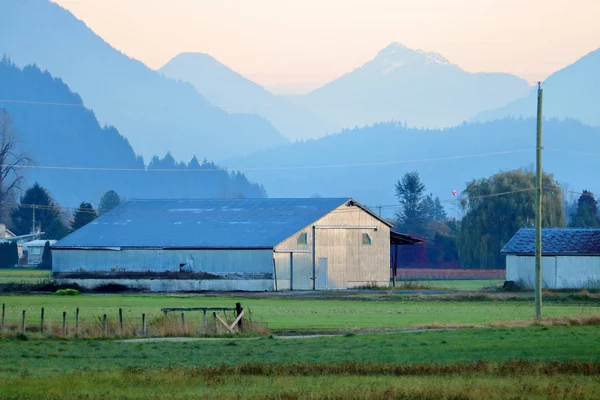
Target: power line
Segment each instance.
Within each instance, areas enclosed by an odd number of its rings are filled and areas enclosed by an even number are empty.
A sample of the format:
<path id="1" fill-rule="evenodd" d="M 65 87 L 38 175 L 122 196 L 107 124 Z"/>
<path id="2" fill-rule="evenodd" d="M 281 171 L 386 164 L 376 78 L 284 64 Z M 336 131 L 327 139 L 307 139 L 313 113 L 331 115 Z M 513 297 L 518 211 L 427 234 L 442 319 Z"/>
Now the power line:
<path id="1" fill-rule="evenodd" d="M 498 155 L 504 155 L 529 152 L 535 149 L 530 148 L 523 149 L 455 156 L 432 158 L 401 160 L 379 162 L 361 163 L 334 164 L 326 165 L 292 166 L 264 167 L 250 167 L 246 168 L 242 167 L 214 168 L 192 168 L 180 169 L 174 168 L 170 169 L 162 168 L 127 168 L 95 167 L 61 166 L 27 165 L 10 166 L 15 168 L 24 169 L 70 170 L 85 171 L 101 171 L 156 172 L 188 172 L 241 171 L 246 172 L 263 171 L 298 170 L 342 168 L 365 167 L 391 165 L 444 161 L 486 157 Z M 0 167 L 9 167 L 5 164 L 0 164 Z"/>

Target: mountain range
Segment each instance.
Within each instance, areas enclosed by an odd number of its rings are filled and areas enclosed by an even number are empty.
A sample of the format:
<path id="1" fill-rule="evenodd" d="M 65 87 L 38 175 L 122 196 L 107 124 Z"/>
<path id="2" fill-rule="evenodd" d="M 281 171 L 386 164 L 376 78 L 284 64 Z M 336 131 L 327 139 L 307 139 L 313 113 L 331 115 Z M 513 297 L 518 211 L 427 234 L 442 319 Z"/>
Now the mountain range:
<path id="1" fill-rule="evenodd" d="M 116 126 L 132 145 L 136 152 L 148 158 L 155 154 L 163 154 L 169 149 L 177 159 L 189 159 L 194 155 L 219 159 L 246 154 L 264 148 L 286 144 L 287 140 L 267 121 L 255 115 L 229 113 L 212 105 L 189 84 L 169 79 L 164 76 L 116 50 L 65 9 L 47 0 L 1 0 L 0 5 L 2 20 L 0 27 L 0 55 L 5 54 L 19 66 L 35 64 L 67 82 L 72 90 L 80 94 L 85 101 L 86 107 L 92 109 L 101 123 Z M 29 100 L 23 96 L 13 100 Z"/>
<path id="2" fill-rule="evenodd" d="M 348 130 L 325 138 L 298 143 L 280 149 L 266 150 L 244 158 L 229 160 L 226 164 L 246 172 L 248 178 L 262 183 L 272 197 L 303 197 L 315 194 L 325 197 L 352 196 L 370 206 L 398 204 L 395 195 L 395 184 L 406 172 L 418 170 L 428 192 L 440 197 L 452 210 L 453 190 L 462 191 L 468 181 L 489 176 L 499 171 L 533 166 L 535 161 L 536 119 L 506 118 L 484 123 L 465 123 L 452 128 L 438 129 L 424 129 L 408 128 L 404 124 L 392 122 Z M 544 152 L 543 161 L 545 171 L 554 173 L 557 179 L 576 191 L 589 190 L 598 193 L 600 186 L 588 173 L 600 169 L 600 157 L 591 153 L 590 149 L 600 148 L 600 128 L 591 127 L 574 120 L 547 119 L 543 125 Z"/>
<path id="3" fill-rule="evenodd" d="M 406 121 L 409 126 L 418 127 L 446 127 L 456 125 L 470 119 L 481 111 L 499 107 L 528 94 L 531 88 L 524 79 L 504 73 L 468 73 L 439 54 L 410 49 L 398 43 L 393 43 L 378 53 L 376 57 L 362 66 L 323 86 L 306 95 L 289 97 L 291 101 L 345 128 L 368 125 L 385 121 Z"/>
<path id="4" fill-rule="evenodd" d="M 293 140 L 321 137 L 336 132 L 341 128 L 348 128 L 392 120 L 405 121 L 411 126 L 424 127 L 445 127 L 455 125 L 470 119 L 484 110 L 499 107 L 528 94 L 531 88 L 526 81 L 513 75 L 498 73 L 470 73 L 463 70 L 440 55 L 412 49 L 397 43 L 393 43 L 378 53 L 374 59 L 351 72 L 305 95 L 286 96 L 273 94 L 224 65 L 209 55 L 200 53 L 186 53 L 178 55 L 159 70 L 166 76 L 193 84 L 195 88 L 214 104 L 221 105 L 229 111 L 255 113 L 270 121 L 283 135 Z"/>
<path id="5" fill-rule="evenodd" d="M 339 127 L 312 113 L 290 103 L 285 97 L 277 96 L 224 65 L 208 54 L 198 53 L 184 53 L 175 57 L 158 71 L 168 77 L 192 84 L 195 88 L 213 104 L 229 112 L 256 114 L 268 120 L 281 134 L 290 139 L 294 140 L 316 138 L 339 131 Z"/>
<path id="6" fill-rule="evenodd" d="M 34 66 L 18 67 L 5 57 L 0 62 L 0 108 L 7 110 L 18 149 L 32 159 L 34 163 L 22 171 L 27 181 L 24 188 L 38 182 L 49 190 L 57 202 L 63 206 L 76 207 L 83 200 L 96 204 L 105 191 L 115 189 L 122 197 L 163 198 L 192 197 L 263 197 L 267 194 L 261 186 L 250 182 L 241 173 L 230 173 L 209 161 L 199 162 L 194 156 L 189 163 L 177 162 L 168 152 L 163 158 L 154 156 L 146 166 L 142 157 L 136 155 L 128 140 L 113 127 L 100 125 L 93 112 L 85 107 L 82 98 L 71 90 L 63 81 Z M 21 96 L 28 99 L 27 103 L 7 101 Z M 61 104 L 73 104 L 67 108 Z"/>
<path id="7" fill-rule="evenodd" d="M 544 92 L 543 105 L 543 114 L 550 117 L 563 118 L 572 118 L 577 119 L 586 124 L 600 126 L 600 102 L 599 98 L 600 88 L 600 48 L 586 55 L 570 65 L 550 75 L 543 83 Z M 537 90 L 533 89 L 526 98 L 516 100 L 500 108 L 480 113 L 473 119 L 479 121 L 491 120 L 510 116 L 522 116 L 527 117 L 534 116 L 536 112 Z"/>
<path id="8" fill-rule="evenodd" d="M 83 199 L 92 200 L 105 188 L 120 189 L 128 196 L 145 197 L 265 196 L 265 188 L 249 182 L 243 174 L 228 174 L 209 161 L 199 162 L 195 155 L 245 170 L 248 177 L 263 184 L 272 197 L 302 197 L 317 193 L 324 196 L 353 196 L 367 204 L 395 203 L 393 189 L 395 181 L 408 170 L 419 169 L 430 191 L 444 199 L 471 179 L 532 163 L 535 102 L 535 89 L 514 75 L 499 73 L 469 73 L 437 53 L 410 49 L 394 42 L 365 64 L 306 95 L 277 96 L 203 53 L 181 53 L 157 72 L 115 50 L 70 13 L 49 0 L 0 0 L 0 54 L 7 54 L 21 69 L 5 59 L 0 89 L 0 107 L 8 107 L 23 138 L 23 146 L 42 165 L 101 168 L 93 171 L 32 171 L 28 178 L 53 183 L 60 200 L 72 204 Z M 597 157 L 580 155 L 599 144 L 600 131 L 584 124 L 600 126 L 596 93 L 600 85 L 600 49 L 545 79 L 544 116 L 549 118 L 544 124 L 546 169 L 577 190 L 592 189 L 586 171 L 598 168 Z M 102 166 L 136 171 L 103 171 Z M 190 170 L 203 170 L 203 174 L 183 173 Z M 175 180 L 170 170 L 180 171 Z M 30 63 L 50 71 L 44 73 Z"/>

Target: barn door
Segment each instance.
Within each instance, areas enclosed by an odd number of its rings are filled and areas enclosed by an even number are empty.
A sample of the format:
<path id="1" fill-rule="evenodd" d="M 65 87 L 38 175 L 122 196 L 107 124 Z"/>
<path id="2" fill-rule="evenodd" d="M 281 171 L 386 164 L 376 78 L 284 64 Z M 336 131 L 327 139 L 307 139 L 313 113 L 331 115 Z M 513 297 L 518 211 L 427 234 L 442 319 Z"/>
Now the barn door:
<path id="1" fill-rule="evenodd" d="M 328 285 L 328 259 L 326 258 L 319 258 L 318 260 L 318 264 L 317 279 L 316 288 L 319 289 L 327 289 Z"/>

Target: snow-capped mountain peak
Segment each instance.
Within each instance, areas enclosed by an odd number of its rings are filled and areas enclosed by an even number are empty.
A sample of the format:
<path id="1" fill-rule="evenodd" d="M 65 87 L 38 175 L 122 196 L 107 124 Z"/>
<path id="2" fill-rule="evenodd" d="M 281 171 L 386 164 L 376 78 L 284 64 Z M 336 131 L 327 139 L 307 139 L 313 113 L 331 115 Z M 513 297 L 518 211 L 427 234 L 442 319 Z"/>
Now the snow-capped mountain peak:
<path id="1" fill-rule="evenodd" d="M 397 42 L 393 42 L 388 46 L 380 51 L 375 58 L 370 64 L 377 69 L 380 70 L 383 75 L 386 75 L 399 68 L 408 65 L 421 65 L 436 64 L 449 65 L 452 63 L 438 53 L 424 51 L 411 49 Z"/>

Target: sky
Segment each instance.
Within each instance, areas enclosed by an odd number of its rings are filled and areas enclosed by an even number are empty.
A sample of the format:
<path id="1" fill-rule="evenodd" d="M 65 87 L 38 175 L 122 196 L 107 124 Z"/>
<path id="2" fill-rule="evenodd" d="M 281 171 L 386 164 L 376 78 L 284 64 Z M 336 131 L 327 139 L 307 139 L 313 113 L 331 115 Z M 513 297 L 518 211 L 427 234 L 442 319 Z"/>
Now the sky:
<path id="1" fill-rule="evenodd" d="M 374 57 L 377 52 L 392 42 L 398 42 L 412 48 L 440 53 L 452 62 L 471 72 L 505 72 L 518 75 L 533 83 L 600 47 L 600 25 L 596 20 L 600 12 L 600 0 L 53 0 L 73 13 L 114 47 L 156 69 L 181 52 L 199 52 L 208 53 L 237 72 L 277 93 L 302 93 L 320 86 L 358 67 Z"/>

